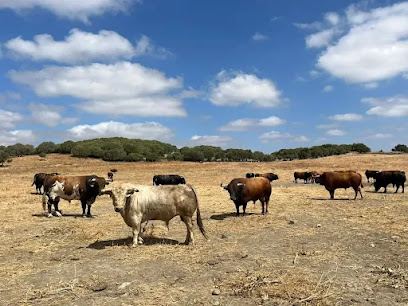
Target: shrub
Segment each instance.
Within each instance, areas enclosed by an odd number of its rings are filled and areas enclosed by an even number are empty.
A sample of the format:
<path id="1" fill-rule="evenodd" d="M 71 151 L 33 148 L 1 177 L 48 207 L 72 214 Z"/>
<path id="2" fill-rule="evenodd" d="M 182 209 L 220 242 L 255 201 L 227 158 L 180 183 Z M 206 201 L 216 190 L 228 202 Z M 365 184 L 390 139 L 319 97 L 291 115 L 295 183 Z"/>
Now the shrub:
<path id="1" fill-rule="evenodd" d="M 143 155 L 142 155 L 138 153 L 131 153 L 127 155 L 128 159 L 126 160 L 133 162 L 144 161 L 144 159 Z"/>
<path id="2" fill-rule="evenodd" d="M 91 154 L 91 149 L 88 147 L 84 145 L 78 145 L 74 147 L 71 152 L 73 156 L 78 157 L 83 157 L 81 158 L 89 157 Z"/>
<path id="3" fill-rule="evenodd" d="M 123 161 L 127 159 L 127 155 L 125 151 L 121 148 L 115 148 L 113 149 L 112 149 L 104 151 L 103 156 L 103 160 L 108 161 Z"/>
<path id="4" fill-rule="evenodd" d="M 53 153 L 57 151 L 57 145 L 53 142 L 44 142 L 37 146 L 36 151 L 38 153 L 47 153 L 45 154 Z"/>
<path id="5" fill-rule="evenodd" d="M 5 163 L 9 158 L 9 154 L 5 151 L 0 151 L 0 163 L 2 167 L 4 165 L 4 161 Z"/>
<path id="6" fill-rule="evenodd" d="M 392 150 L 393 152 L 397 152 L 408 153 L 408 147 L 406 145 L 402 144 L 399 144 L 395 146 Z"/>

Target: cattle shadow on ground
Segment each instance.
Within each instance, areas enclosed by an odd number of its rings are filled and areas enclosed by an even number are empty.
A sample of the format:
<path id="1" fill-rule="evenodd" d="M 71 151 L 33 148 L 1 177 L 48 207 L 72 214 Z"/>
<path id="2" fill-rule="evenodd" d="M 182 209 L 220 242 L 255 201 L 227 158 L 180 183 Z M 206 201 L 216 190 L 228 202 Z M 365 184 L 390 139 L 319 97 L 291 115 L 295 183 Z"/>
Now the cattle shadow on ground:
<path id="1" fill-rule="evenodd" d="M 132 237 L 128 237 L 128 238 L 117 239 L 96 241 L 96 242 L 90 244 L 87 248 L 96 249 L 100 250 L 108 247 L 123 246 L 131 246 L 133 242 L 133 238 Z M 176 245 L 181 244 L 176 240 L 166 238 L 148 237 L 143 237 L 144 243 L 140 246 L 147 245 L 154 245 L 158 244 L 165 245 Z"/>
<path id="2" fill-rule="evenodd" d="M 41 194 L 34 192 L 29 193 L 32 195 L 40 195 L 38 196 L 42 195 L 41 196 L 44 194 Z"/>
<path id="3" fill-rule="evenodd" d="M 332 199 L 328 198 L 310 198 L 310 200 L 319 201 L 354 201 L 354 198 L 336 198 Z M 359 196 L 357 199 L 358 200 L 360 200 Z"/>
<path id="4" fill-rule="evenodd" d="M 216 215 L 212 215 L 210 218 L 210 219 L 220 221 L 224 220 L 228 218 L 236 217 L 236 213 L 234 212 L 230 212 L 232 213 L 225 213 Z M 254 213 L 246 213 L 245 216 L 254 215 L 256 214 Z M 242 217 L 242 212 L 240 212 L 240 217 Z"/>
<path id="5" fill-rule="evenodd" d="M 364 191 L 367 193 L 379 194 L 382 195 L 380 194 L 404 194 L 400 191 L 402 190 L 398 190 L 398 191 L 399 192 L 395 193 L 395 191 L 387 191 L 386 193 L 383 191 L 378 191 L 378 192 L 370 190 Z"/>
<path id="6" fill-rule="evenodd" d="M 58 217 L 53 215 L 52 219 L 53 218 L 60 218 L 69 217 L 73 218 L 90 219 L 94 219 L 92 218 L 97 217 L 97 215 L 92 215 L 92 217 L 90 218 L 81 216 L 83 215 L 79 213 L 66 213 L 68 214 L 63 213 L 62 217 Z M 32 214 L 33 217 L 37 217 L 48 218 L 44 213 L 35 213 L 37 214 Z"/>

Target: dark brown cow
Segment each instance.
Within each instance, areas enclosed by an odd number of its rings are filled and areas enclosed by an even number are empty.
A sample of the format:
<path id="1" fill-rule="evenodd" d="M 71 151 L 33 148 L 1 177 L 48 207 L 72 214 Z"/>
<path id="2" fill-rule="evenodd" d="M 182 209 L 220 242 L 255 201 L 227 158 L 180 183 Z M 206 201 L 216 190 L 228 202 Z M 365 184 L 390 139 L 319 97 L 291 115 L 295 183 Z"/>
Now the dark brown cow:
<path id="1" fill-rule="evenodd" d="M 108 182 L 103 178 L 95 175 L 83 176 L 68 176 L 59 175 L 55 176 L 50 176 L 46 178 L 44 185 L 44 193 L 42 201 L 44 211 L 47 215 L 46 206 L 48 202 L 48 217 L 52 217 L 52 205 L 54 205 L 56 216 L 62 216 L 61 212 L 58 208 L 58 205 L 61 198 L 70 202 L 72 200 L 80 200 L 82 205 L 83 212 L 82 216 L 92 217 L 91 212 L 91 206 L 95 201 L 97 197 Z M 86 206 L 88 206 L 87 214 L 85 216 Z"/>
<path id="2" fill-rule="evenodd" d="M 362 176 L 358 173 L 354 171 L 336 171 L 334 172 L 324 172 L 321 176 L 317 176 L 315 179 L 317 184 L 324 185 L 330 194 L 330 199 L 334 200 L 334 195 L 335 189 L 342 188 L 347 188 L 352 187 L 355 192 L 355 196 L 354 201 L 356 198 L 359 191 L 362 199 L 363 198 L 360 186 L 363 187 L 362 182 Z"/>
<path id="3" fill-rule="evenodd" d="M 112 172 L 110 170 L 107 174 L 108 180 L 112 182 L 113 182 L 113 176 L 114 176 Z"/>
<path id="4" fill-rule="evenodd" d="M 42 194 L 41 190 L 42 186 L 43 188 L 44 182 L 47 176 L 50 176 L 59 175 L 59 173 L 38 173 L 34 175 L 34 177 L 33 182 L 31 186 L 36 185 L 36 193 L 38 194 Z"/>
<path id="5" fill-rule="evenodd" d="M 229 192 L 230 198 L 234 203 L 236 207 L 237 215 L 239 217 L 239 206 L 243 206 L 243 215 L 245 215 L 246 206 L 249 201 L 255 201 L 260 200 L 262 204 L 262 214 L 268 214 L 268 206 L 271 193 L 271 185 L 268 179 L 261 177 L 256 177 L 254 178 L 238 178 L 234 179 L 227 185 L 221 184 L 221 188 L 222 187 Z"/>
<path id="6" fill-rule="evenodd" d="M 310 172 L 294 172 L 294 181 L 296 184 L 298 179 L 303 179 L 305 184 L 311 179 L 312 175 L 312 173 Z"/>

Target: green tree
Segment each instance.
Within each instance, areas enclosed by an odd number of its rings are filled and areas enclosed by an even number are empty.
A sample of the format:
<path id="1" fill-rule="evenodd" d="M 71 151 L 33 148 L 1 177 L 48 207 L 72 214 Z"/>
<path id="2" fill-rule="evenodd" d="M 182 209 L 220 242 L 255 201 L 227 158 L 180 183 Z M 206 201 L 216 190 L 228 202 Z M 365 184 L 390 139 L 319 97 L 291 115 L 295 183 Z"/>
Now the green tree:
<path id="1" fill-rule="evenodd" d="M 47 153 L 45 154 L 53 153 L 57 151 L 57 147 L 55 143 L 53 142 L 44 142 L 37 146 L 36 151 L 38 153 Z"/>
<path id="2" fill-rule="evenodd" d="M 70 140 L 68 141 L 66 141 L 60 144 L 57 149 L 59 153 L 66 154 L 71 154 L 72 150 L 75 147 L 76 143 Z"/>
<path id="3" fill-rule="evenodd" d="M 393 152 L 397 152 L 408 153 L 408 147 L 406 145 L 402 144 L 399 144 L 397 145 L 393 148 L 392 149 Z"/>
<path id="4" fill-rule="evenodd" d="M 46 153 L 43 152 L 39 154 L 39 157 L 43 159 L 47 158 L 46 157 Z"/>
<path id="5" fill-rule="evenodd" d="M 127 155 L 125 151 L 121 148 L 115 148 L 113 149 L 112 149 L 104 151 L 103 158 L 103 160 L 108 161 L 123 161 L 127 159 Z"/>
<path id="6" fill-rule="evenodd" d="M 75 157 L 83 157 L 81 158 L 90 157 L 91 155 L 91 148 L 85 145 L 77 145 L 72 149 L 71 154 Z"/>
<path id="7" fill-rule="evenodd" d="M 138 153 L 130 153 L 128 155 L 128 159 L 126 160 L 130 161 L 135 162 L 141 161 L 144 161 L 144 159 L 143 155 L 142 155 Z"/>
<path id="8" fill-rule="evenodd" d="M 188 148 L 184 150 L 183 149 L 182 155 L 183 153 L 183 158 L 185 161 L 189 161 L 198 162 L 204 161 L 205 157 L 204 158 L 204 153 L 198 149 L 192 148 Z"/>
<path id="9" fill-rule="evenodd" d="M 147 154 L 146 157 L 146 161 L 151 162 L 155 162 L 159 160 L 159 157 L 157 153 L 155 152 L 151 152 Z"/>
<path id="10" fill-rule="evenodd" d="M 351 147 L 351 151 L 361 153 L 367 153 L 371 152 L 371 149 L 369 147 L 362 143 L 353 143 Z"/>
<path id="11" fill-rule="evenodd" d="M 5 151 L 1 150 L 0 153 L 0 160 L 1 166 L 4 166 L 4 162 L 6 162 L 9 158 L 9 154 Z"/>

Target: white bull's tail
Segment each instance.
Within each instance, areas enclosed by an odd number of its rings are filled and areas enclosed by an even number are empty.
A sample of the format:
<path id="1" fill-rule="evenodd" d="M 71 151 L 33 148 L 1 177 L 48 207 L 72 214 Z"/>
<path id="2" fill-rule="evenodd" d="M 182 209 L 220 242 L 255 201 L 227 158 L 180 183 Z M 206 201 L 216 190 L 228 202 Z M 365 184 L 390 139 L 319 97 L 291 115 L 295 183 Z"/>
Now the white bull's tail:
<path id="1" fill-rule="evenodd" d="M 197 224 L 203 236 L 207 239 L 208 239 L 208 237 L 204 228 L 202 220 L 199 206 L 199 202 L 196 191 L 195 191 L 194 187 L 190 185 L 190 187 L 192 190 L 195 196 L 197 204 L 197 211 L 196 209 L 197 217 Z"/>

